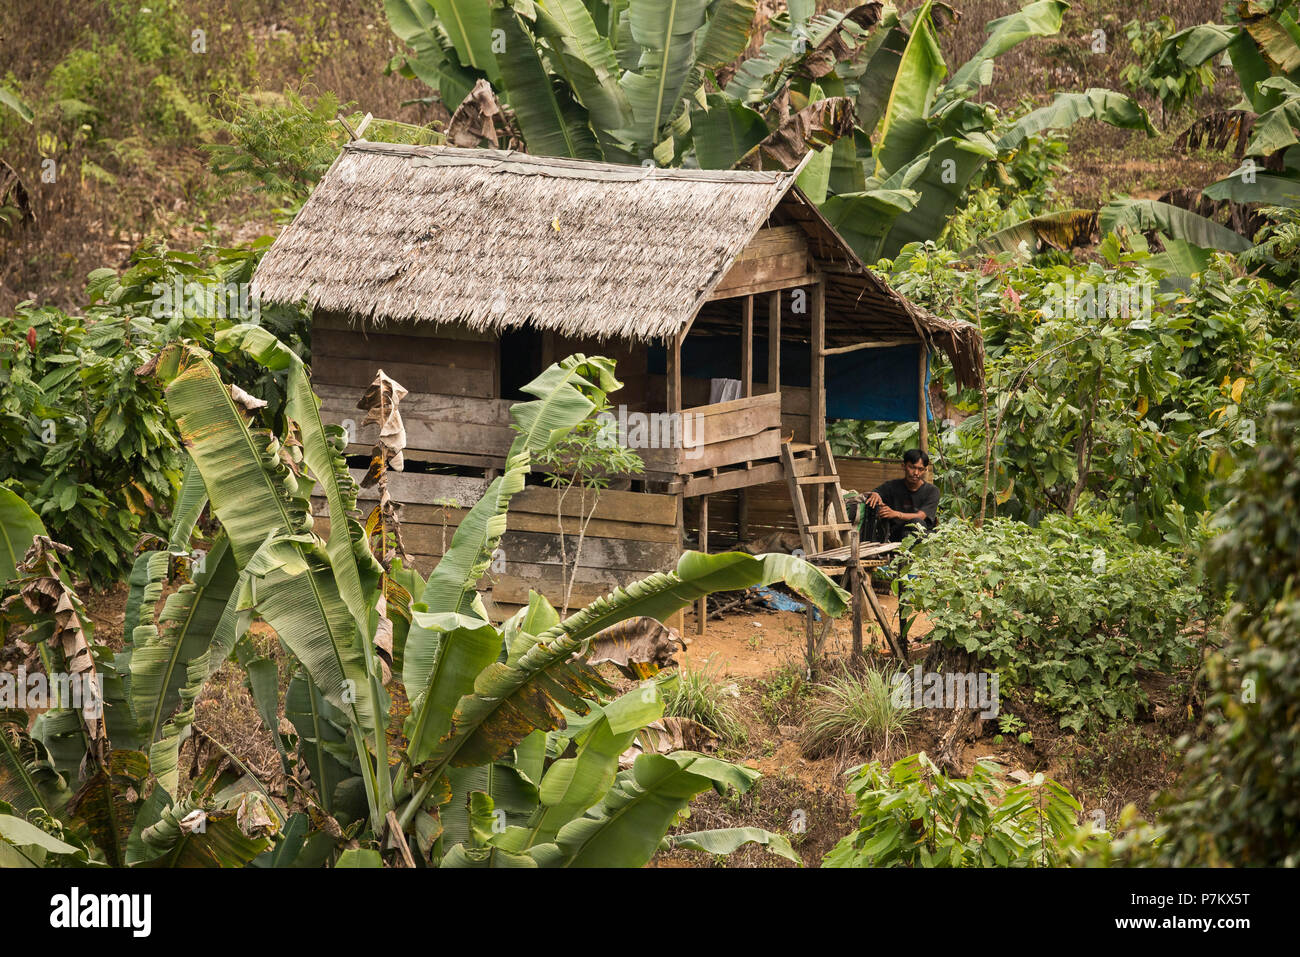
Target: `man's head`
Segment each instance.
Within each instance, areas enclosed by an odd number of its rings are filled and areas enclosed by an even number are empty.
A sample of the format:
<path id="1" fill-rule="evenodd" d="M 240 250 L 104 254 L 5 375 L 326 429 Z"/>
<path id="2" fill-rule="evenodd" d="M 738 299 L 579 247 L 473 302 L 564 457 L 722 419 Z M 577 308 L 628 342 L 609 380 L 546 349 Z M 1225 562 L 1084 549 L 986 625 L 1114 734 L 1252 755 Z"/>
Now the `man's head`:
<path id="1" fill-rule="evenodd" d="M 926 471 L 930 463 L 929 455 L 923 449 L 915 448 L 906 451 L 903 456 L 904 476 L 905 483 L 910 491 L 916 491 L 924 483 Z"/>

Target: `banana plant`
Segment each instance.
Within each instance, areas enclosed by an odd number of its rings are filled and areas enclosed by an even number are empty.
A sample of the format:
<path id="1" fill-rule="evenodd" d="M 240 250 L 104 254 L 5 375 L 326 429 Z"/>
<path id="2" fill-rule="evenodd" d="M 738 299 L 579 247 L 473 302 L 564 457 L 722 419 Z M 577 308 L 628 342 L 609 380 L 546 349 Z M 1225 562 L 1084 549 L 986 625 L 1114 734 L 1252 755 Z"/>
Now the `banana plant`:
<path id="1" fill-rule="evenodd" d="M 707 593 L 784 580 L 832 615 L 844 610 L 846 596 L 819 571 L 791 555 L 684 554 L 675 570 L 627 586 L 562 620 L 541 595 L 501 626 L 491 622 L 476 587 L 505 531 L 510 498 L 523 488 L 534 456 L 591 415 L 619 385 L 610 359 L 577 355 L 555 364 L 525 388 L 535 398 L 511 409 L 516 435 L 503 470 L 461 522 L 448 549 L 426 582 L 398 561 L 386 569 L 374 559 L 364 527 L 352 516 L 357 490 L 342 456 L 343 431 L 322 424 L 305 365 L 263 328 L 239 325 L 216 336 L 217 349 L 242 351 L 271 369 L 287 371 L 289 401 L 277 436 L 259 426 L 257 402 L 223 383 L 209 355 L 193 345 L 170 346 L 156 365 L 171 410 L 229 544 L 236 580 L 229 607 L 238 618 L 225 634 L 238 636 L 252 613 L 270 624 L 298 670 L 283 708 L 298 734 L 279 738 L 274 682 L 260 681 L 259 710 L 328 833 L 362 842 L 378 853 L 340 855 L 339 863 L 357 867 L 389 859 L 410 864 L 577 865 L 602 862 L 640 865 L 654 853 L 672 822 L 693 795 L 710 786 L 748 789 L 757 775 L 700 754 L 644 754 L 622 771 L 618 759 L 664 708 L 659 682 L 647 680 L 623 697 L 582 657 L 601 631 L 633 617 L 666 618 Z M 262 863 L 293 863 L 308 842 L 296 817 L 283 829 L 294 850 L 273 849 Z M 326 500 L 330 531 L 320 536 L 306 507 L 313 488 Z M 793 857 L 782 838 L 762 832 L 761 844 Z M 627 822 L 636 819 L 651 831 L 628 835 Z M 722 846 L 726 838 L 710 838 L 697 846 Z"/>
<path id="2" fill-rule="evenodd" d="M 1233 229 L 1202 214 L 1205 208 L 1255 211 L 1267 207 L 1300 208 L 1300 178 L 1296 174 L 1300 142 L 1294 130 L 1300 126 L 1300 34 L 1294 0 L 1225 7 L 1225 24 L 1203 24 L 1174 33 L 1165 40 L 1151 68 L 1152 77 L 1177 77 L 1223 57 L 1236 72 L 1244 97 L 1230 109 L 1201 116 L 1177 138 L 1180 146 L 1228 149 L 1240 165 L 1231 174 L 1199 190 L 1170 194 L 1169 201 L 1115 200 L 1102 216 L 1119 227 L 1160 236 L 1173 265 L 1184 264 L 1175 274 L 1184 276 L 1203 267 L 1213 251 L 1240 252 L 1252 246 L 1250 233 L 1262 222 L 1258 214 L 1233 217 Z"/>
<path id="3" fill-rule="evenodd" d="M 996 58 L 1028 39 L 1058 34 L 1067 4 L 1061 0 L 1039 0 L 988 24 L 988 38 L 973 57 L 950 74 L 936 36 L 952 11 L 943 3 L 926 2 L 904 13 L 891 3 L 867 2 L 849 10 L 814 13 L 813 3 L 794 3 L 768 20 L 759 53 L 744 59 L 754 22 L 755 0 L 501 0 L 486 7 L 477 0 L 386 0 L 392 29 L 412 48 L 400 68 L 440 89 L 448 103 L 458 102 L 475 79 L 487 78 L 512 108 L 531 152 L 580 158 L 719 168 L 747 167 L 793 169 L 810 150 L 798 183 L 865 261 L 894 256 L 906 243 L 937 239 L 986 164 L 1007 162 L 1033 135 L 1088 119 L 1155 134 L 1145 111 L 1129 97 L 1106 90 L 1059 94 L 1051 104 L 1028 114 L 995 140 L 996 113 L 973 97 L 992 80 Z M 774 139 L 797 142 L 795 151 L 765 149 Z"/>
<path id="4" fill-rule="evenodd" d="M 155 612 L 173 550 L 190 554 L 188 544 L 204 499 L 197 470 L 188 471 L 174 515 L 170 549 L 145 552 L 135 564 L 123 651 L 114 656 L 93 641 L 93 626 L 59 561 L 64 547 L 51 542 L 25 504 L 0 494 L 2 537 L 10 545 L 29 533 L 34 538 L 4 590 L 14 592 L 4 603 L 4 627 L 23 626 L 23 639 L 34 645 L 46 676 L 65 673 L 88 678 L 98 690 L 88 698 L 54 701 L 30 726 L 25 710 L 0 711 L 0 816 L 14 819 L 0 822 L 0 859 L 16 866 L 243 866 L 265 851 L 278 824 L 279 811 L 249 775 L 224 773 L 214 761 L 180 794 L 177 753 L 194 717 L 191 706 L 208 677 L 214 627 L 234 578 L 217 542 L 210 565 L 168 597 L 160 613 Z"/>

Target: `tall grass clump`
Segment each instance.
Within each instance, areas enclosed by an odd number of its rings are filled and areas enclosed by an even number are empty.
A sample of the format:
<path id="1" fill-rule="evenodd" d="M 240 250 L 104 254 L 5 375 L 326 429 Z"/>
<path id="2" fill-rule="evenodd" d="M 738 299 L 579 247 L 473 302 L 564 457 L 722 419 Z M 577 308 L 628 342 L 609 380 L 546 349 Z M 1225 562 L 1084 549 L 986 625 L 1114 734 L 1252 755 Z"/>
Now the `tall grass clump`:
<path id="1" fill-rule="evenodd" d="M 735 747 L 743 745 L 748 740 L 745 728 L 738 718 L 733 698 L 723 683 L 710 668 L 696 669 L 681 667 L 673 680 L 665 684 L 663 690 L 665 698 L 665 715 L 684 718 L 695 721 L 716 733 L 724 745 Z"/>
<path id="2" fill-rule="evenodd" d="M 910 705 L 898 706 L 892 699 L 895 669 L 880 670 L 868 667 L 860 674 L 847 672 L 829 680 L 815 689 L 817 696 L 806 717 L 802 744 L 805 752 L 811 756 L 861 754 L 877 747 L 888 753 L 894 738 L 906 738 L 907 729 L 914 721 L 918 709 Z"/>

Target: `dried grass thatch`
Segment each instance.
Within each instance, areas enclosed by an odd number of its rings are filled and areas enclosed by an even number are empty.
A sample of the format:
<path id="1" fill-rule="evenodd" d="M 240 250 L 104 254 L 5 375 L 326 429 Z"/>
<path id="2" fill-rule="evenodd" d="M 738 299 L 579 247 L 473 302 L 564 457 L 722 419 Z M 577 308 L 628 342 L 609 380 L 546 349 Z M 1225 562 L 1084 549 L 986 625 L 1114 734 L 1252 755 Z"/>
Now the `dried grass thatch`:
<path id="1" fill-rule="evenodd" d="M 950 353 L 964 382 L 979 374 L 973 348 L 956 348 L 979 330 L 925 315 L 872 276 L 794 186 L 793 173 L 643 168 L 532 156 L 515 152 L 359 142 L 349 144 L 296 218 L 264 256 L 253 283 L 265 302 L 295 302 L 373 322 L 414 321 L 463 324 L 474 330 L 498 332 L 527 324 L 567 336 L 658 342 L 677 334 L 692 320 L 714 286 L 778 206 L 784 203 L 810 234 L 811 246 L 826 263 L 830 310 L 864 331 L 877 327 L 923 335 Z"/>

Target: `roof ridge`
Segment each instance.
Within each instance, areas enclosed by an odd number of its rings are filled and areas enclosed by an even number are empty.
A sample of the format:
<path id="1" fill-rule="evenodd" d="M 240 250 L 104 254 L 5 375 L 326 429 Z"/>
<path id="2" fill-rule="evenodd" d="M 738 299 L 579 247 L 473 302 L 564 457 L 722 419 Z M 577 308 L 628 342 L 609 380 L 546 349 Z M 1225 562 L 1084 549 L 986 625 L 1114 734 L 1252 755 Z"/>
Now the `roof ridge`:
<path id="1" fill-rule="evenodd" d="M 720 170 L 688 169 L 613 163 L 529 154 L 512 150 L 459 148 L 447 146 L 400 144 L 359 140 L 344 145 L 345 151 L 383 154 L 413 158 L 422 166 L 471 166 L 494 167 L 501 171 L 529 175 L 546 171 L 553 175 L 608 181 L 678 181 L 783 186 L 794 180 L 794 174 L 786 171 Z"/>

